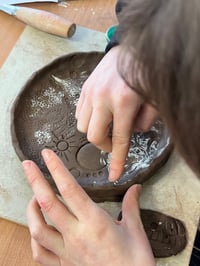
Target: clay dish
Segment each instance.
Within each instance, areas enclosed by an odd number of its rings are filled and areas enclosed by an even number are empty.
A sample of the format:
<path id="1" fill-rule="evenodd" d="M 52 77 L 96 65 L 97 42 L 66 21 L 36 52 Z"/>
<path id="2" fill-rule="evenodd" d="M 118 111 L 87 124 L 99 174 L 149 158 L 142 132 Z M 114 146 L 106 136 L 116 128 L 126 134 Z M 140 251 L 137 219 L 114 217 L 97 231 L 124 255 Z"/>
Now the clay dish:
<path id="1" fill-rule="evenodd" d="M 108 180 L 108 175 L 110 155 L 99 150 L 87 141 L 87 136 L 77 131 L 76 126 L 75 111 L 82 85 L 103 56 L 103 53 L 97 52 L 84 53 L 74 53 L 60 57 L 36 72 L 31 76 L 15 100 L 11 112 L 11 128 L 12 142 L 15 150 L 20 160 L 30 159 L 36 162 L 52 187 L 57 192 L 56 187 L 45 165 L 41 156 L 41 150 L 46 147 L 52 149 L 62 159 L 64 163 L 80 184 L 93 199 L 98 202 L 103 201 L 119 201 L 130 186 L 135 183 L 142 183 L 152 176 L 167 160 L 172 149 L 172 146 L 166 129 L 161 121 L 157 121 L 148 133 L 139 133 L 132 136 L 131 144 L 124 171 L 119 181 L 111 183 Z"/>

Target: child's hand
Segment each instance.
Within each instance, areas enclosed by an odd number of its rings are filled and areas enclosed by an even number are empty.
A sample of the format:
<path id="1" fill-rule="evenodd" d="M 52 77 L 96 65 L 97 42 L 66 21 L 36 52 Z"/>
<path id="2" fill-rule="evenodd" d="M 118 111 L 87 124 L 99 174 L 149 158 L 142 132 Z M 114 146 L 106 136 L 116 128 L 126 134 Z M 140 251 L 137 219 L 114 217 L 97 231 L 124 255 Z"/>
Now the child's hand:
<path id="1" fill-rule="evenodd" d="M 32 250 L 34 259 L 42 265 L 67 266 L 71 265 L 86 266 L 96 265 L 94 266 L 111 265 L 120 266 L 125 265 L 138 266 L 155 265 L 153 255 L 142 225 L 140 218 L 138 202 L 140 189 L 140 185 L 135 185 L 130 188 L 125 196 L 122 209 L 123 213 L 123 217 L 122 221 L 116 221 L 103 210 L 94 203 L 79 185 L 60 160 L 51 150 L 44 150 L 42 154 L 49 170 L 66 204 L 63 204 L 56 196 L 38 168 L 32 161 L 24 161 L 23 166 L 29 182 L 34 192 L 34 196 L 28 207 L 27 214 L 28 223 L 31 235 Z M 48 225 L 43 217 L 42 210 L 51 222 L 53 226 Z"/>
<path id="2" fill-rule="evenodd" d="M 76 110 L 77 126 L 79 131 L 86 133 L 88 140 L 101 149 L 108 152 L 112 152 L 110 167 L 109 178 L 110 181 L 114 181 L 118 179 L 122 173 L 130 144 L 130 139 L 133 131 L 147 131 L 151 126 L 157 117 L 157 112 L 149 105 L 145 104 L 137 93 L 130 89 L 118 73 L 117 64 L 118 55 L 120 52 L 120 46 L 116 46 L 107 53 L 84 84 L 82 90 Z M 112 123 L 112 137 L 109 136 L 110 124 Z"/>

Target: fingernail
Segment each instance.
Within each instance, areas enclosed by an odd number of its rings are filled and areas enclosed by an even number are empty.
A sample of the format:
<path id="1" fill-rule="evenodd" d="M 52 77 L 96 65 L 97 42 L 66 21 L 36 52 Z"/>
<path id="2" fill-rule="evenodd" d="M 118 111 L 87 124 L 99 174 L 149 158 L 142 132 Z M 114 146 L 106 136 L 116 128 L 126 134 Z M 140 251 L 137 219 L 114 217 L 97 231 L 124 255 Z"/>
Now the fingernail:
<path id="1" fill-rule="evenodd" d="M 31 166 L 31 162 L 27 160 L 28 161 L 23 161 L 22 164 L 23 169 L 26 175 L 30 170 Z"/>
<path id="2" fill-rule="evenodd" d="M 51 155 L 51 150 L 45 149 L 43 150 L 42 151 L 42 155 L 45 161 L 48 161 L 50 159 Z"/>

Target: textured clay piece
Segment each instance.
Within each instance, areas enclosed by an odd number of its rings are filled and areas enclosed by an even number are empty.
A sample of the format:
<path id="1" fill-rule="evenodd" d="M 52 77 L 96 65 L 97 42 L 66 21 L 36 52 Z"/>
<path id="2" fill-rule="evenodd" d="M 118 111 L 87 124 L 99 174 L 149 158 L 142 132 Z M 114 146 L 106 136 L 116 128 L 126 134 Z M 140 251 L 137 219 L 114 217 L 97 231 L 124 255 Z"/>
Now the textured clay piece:
<path id="1" fill-rule="evenodd" d="M 75 53 L 58 58 L 32 75 L 20 92 L 13 105 L 11 112 L 11 132 L 13 145 L 17 154 L 21 160 L 30 159 L 36 162 L 55 191 L 58 191 L 45 165 L 41 156 L 41 150 L 46 147 L 52 149 L 63 161 L 66 166 L 75 177 L 79 183 L 93 199 L 98 202 L 105 201 L 120 201 L 128 188 L 135 183 L 142 183 L 153 175 L 166 161 L 170 154 L 172 147 L 168 133 L 161 121 L 157 121 L 150 131 L 144 134 L 140 133 L 133 135 L 131 140 L 131 144 L 124 171 L 119 181 L 112 183 L 108 181 L 108 176 L 110 155 L 99 150 L 87 140 L 86 135 L 77 131 L 76 126 L 75 111 L 82 85 L 98 63 L 102 58 L 104 54 L 99 52 Z"/>
<path id="2" fill-rule="evenodd" d="M 140 212 L 143 225 L 151 246 L 154 256 L 158 258 L 165 257 L 169 257 L 177 254 L 183 250 L 186 246 L 187 242 L 187 234 L 186 229 L 183 223 L 179 220 L 172 217 L 156 211 L 151 210 L 141 209 Z M 117 220 L 121 220 L 122 216 L 121 211 Z"/>

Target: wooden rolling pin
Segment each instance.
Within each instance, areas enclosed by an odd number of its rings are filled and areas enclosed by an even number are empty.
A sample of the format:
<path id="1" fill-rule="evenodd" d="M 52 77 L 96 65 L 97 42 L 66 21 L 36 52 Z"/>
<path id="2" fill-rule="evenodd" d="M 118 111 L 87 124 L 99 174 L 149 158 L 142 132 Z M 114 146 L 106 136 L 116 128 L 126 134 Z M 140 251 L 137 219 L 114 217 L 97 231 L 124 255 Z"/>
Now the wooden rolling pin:
<path id="1" fill-rule="evenodd" d="M 28 25 L 29 25 L 42 31 L 59 36 L 64 37 L 70 37 L 75 33 L 76 29 L 76 25 L 68 20 L 62 17 L 61 17 L 49 12 L 31 8 L 15 6 L 5 4 L 3 5 L 0 4 L 0 10 L 1 10 L 9 14 L 14 16 Z"/>

